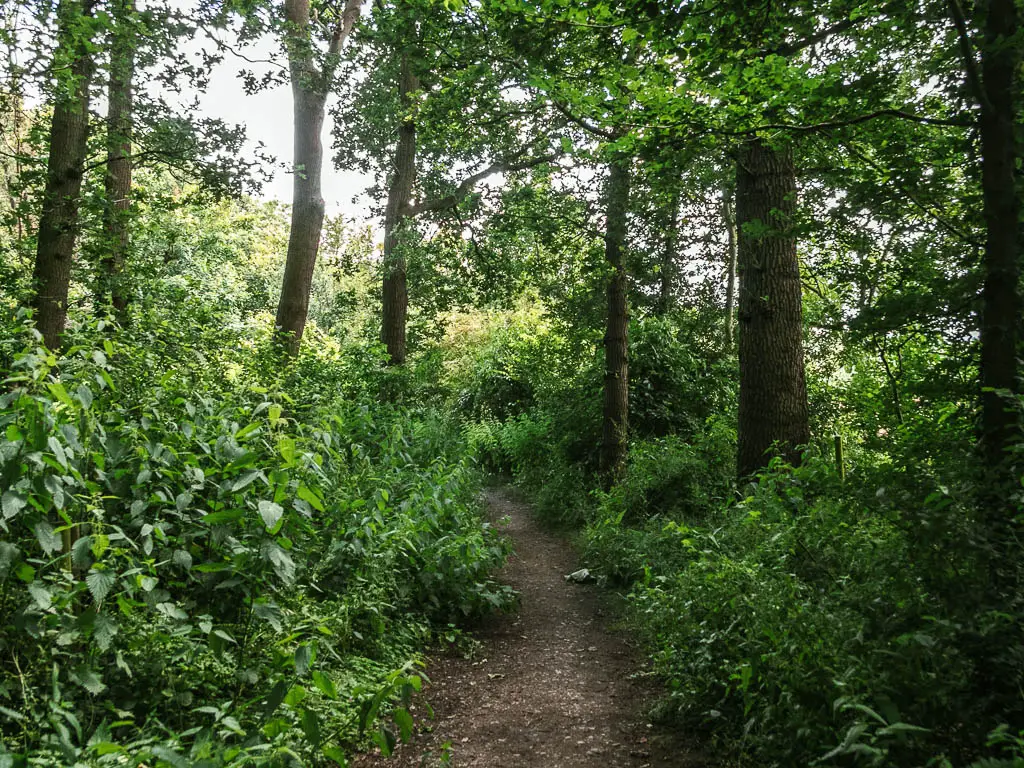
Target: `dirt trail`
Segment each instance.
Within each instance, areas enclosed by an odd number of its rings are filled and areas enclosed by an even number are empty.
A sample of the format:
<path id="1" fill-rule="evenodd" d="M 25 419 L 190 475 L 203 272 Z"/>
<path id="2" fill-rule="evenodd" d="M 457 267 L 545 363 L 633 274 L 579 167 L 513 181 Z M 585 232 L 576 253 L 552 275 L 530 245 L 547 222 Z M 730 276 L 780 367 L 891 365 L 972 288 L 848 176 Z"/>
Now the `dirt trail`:
<path id="1" fill-rule="evenodd" d="M 648 723 L 644 713 L 652 692 L 633 677 L 639 657 L 623 635 L 607 628 L 612 619 L 599 588 L 566 583 L 564 576 L 578 567 L 573 551 L 563 539 L 541 529 L 531 516 L 529 507 L 504 488 L 486 493 L 491 516 L 496 521 L 509 520 L 504 532 L 513 540 L 516 551 L 501 576 L 521 594 L 521 606 L 517 614 L 494 618 L 476 634 L 483 646 L 473 659 L 446 657 L 433 660 L 427 670 L 432 683 L 424 693 L 435 711 L 435 720 L 426 722 L 427 729 L 388 760 L 369 754 L 354 763 L 361 768 L 408 768 L 439 765 L 443 743 L 451 741 L 451 765 L 461 768 L 684 768 L 703 766 L 699 756 L 681 746 L 675 735 Z"/>

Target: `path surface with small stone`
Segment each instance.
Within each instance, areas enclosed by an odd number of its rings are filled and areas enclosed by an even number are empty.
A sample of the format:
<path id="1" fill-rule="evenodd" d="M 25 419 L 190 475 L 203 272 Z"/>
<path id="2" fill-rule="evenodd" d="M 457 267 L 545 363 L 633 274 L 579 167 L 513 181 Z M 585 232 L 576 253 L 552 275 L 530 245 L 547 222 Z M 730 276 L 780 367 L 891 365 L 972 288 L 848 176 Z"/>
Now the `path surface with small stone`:
<path id="1" fill-rule="evenodd" d="M 507 488 L 488 490 L 486 498 L 491 518 L 512 541 L 516 550 L 500 577 L 520 593 L 520 607 L 515 613 L 493 618 L 475 633 L 481 644 L 471 659 L 453 655 L 432 659 L 426 671 L 431 681 L 422 694 L 434 709 L 434 719 L 415 713 L 422 730 L 411 743 L 401 745 L 394 756 L 364 755 L 354 764 L 360 768 L 417 768 L 441 765 L 446 743 L 450 743 L 450 765 L 461 768 L 698 768 L 706 762 L 685 746 L 678 733 L 650 724 L 646 714 L 656 692 L 637 674 L 642 660 L 626 633 L 611 626 L 616 622 L 605 592 L 595 585 L 566 582 L 565 575 L 577 569 L 576 555 L 564 538 L 543 529 L 534 519 L 529 507 Z"/>

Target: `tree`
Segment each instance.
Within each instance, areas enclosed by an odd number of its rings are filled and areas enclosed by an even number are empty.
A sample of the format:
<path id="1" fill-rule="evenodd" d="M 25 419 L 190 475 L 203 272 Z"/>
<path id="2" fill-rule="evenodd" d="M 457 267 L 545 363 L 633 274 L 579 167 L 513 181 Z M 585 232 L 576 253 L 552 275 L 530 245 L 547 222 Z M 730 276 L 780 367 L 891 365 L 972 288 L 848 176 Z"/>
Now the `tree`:
<path id="1" fill-rule="evenodd" d="M 442 6 L 405 1 L 394 6 L 377 6 L 361 40 L 365 42 L 352 66 L 360 68 L 366 77 L 348 77 L 350 88 L 341 98 L 334 122 L 347 128 L 335 135 L 336 161 L 345 166 L 356 164 L 377 176 L 376 194 L 383 194 L 384 230 L 380 337 L 393 367 L 406 361 L 410 285 L 409 255 L 420 236 L 416 225 L 430 215 L 437 226 L 461 226 L 460 208 L 486 177 L 533 168 L 555 160 L 546 137 L 533 122 L 544 106 L 508 93 L 521 85 L 521 74 L 508 59 L 501 40 L 483 25 L 470 7 L 454 15 Z M 449 173 L 453 165 L 479 169 L 459 177 Z"/>
<path id="2" fill-rule="evenodd" d="M 135 0 L 112 0 L 113 26 L 111 35 L 107 98 L 107 159 L 104 178 L 105 202 L 103 214 L 103 225 L 106 250 L 101 260 L 100 291 L 96 302 L 101 306 L 108 302 L 119 315 L 124 313 L 128 299 L 120 280 L 129 244 L 128 214 L 131 206 L 133 114 L 135 59 L 137 36 L 135 32 Z"/>
<path id="3" fill-rule="evenodd" d="M 309 298 L 325 210 L 321 187 L 323 147 L 321 138 L 327 97 L 342 47 L 358 18 L 361 6 L 360 0 L 347 0 L 340 18 L 335 19 L 324 61 L 319 63 L 313 35 L 310 0 L 285 0 L 285 45 L 288 55 L 294 110 L 293 196 L 290 233 L 285 270 L 275 324 L 282 337 L 283 348 L 290 357 L 298 354 L 308 314 Z M 324 15 L 337 12 L 325 8 Z"/>
<path id="4" fill-rule="evenodd" d="M 412 96 L 420 88 L 409 52 L 400 52 L 399 101 L 401 113 L 393 166 L 386 205 L 384 227 L 384 253 L 381 322 L 381 340 L 386 346 L 390 365 L 396 366 L 404 363 L 406 355 L 406 327 L 408 307 L 406 260 L 401 251 L 400 240 L 411 202 L 416 175 L 416 123 L 412 113 Z"/>
<path id="5" fill-rule="evenodd" d="M 1020 439 L 1018 416 L 1015 404 L 1007 401 L 1006 395 L 1020 392 L 1018 367 L 1021 314 L 1020 281 L 1021 273 L 1018 172 L 1019 152 L 1016 135 L 1021 48 L 1017 10 L 1014 0 L 989 0 L 976 2 L 977 26 L 982 30 L 981 69 L 979 78 L 958 0 L 949 0 L 959 29 L 969 84 L 981 108 L 978 122 L 982 168 L 982 192 L 985 226 L 983 273 L 980 374 L 982 389 L 982 411 L 979 435 L 983 453 L 990 467 L 1004 467 L 1008 459 L 1006 451 Z M 1016 479 L 1003 476 L 1004 482 Z"/>
<path id="6" fill-rule="evenodd" d="M 78 231 L 81 188 L 84 172 L 89 124 L 90 87 L 95 65 L 91 54 L 92 40 L 96 24 L 92 17 L 95 0 L 61 0 L 57 8 L 58 41 L 51 68 L 58 82 L 49 135 L 49 151 L 33 278 L 35 285 L 35 321 L 46 345 L 53 350 L 58 349 L 65 324 L 72 263 Z"/>
<path id="7" fill-rule="evenodd" d="M 726 349 L 731 351 L 734 345 L 735 327 L 735 295 L 737 272 L 738 246 L 738 235 L 733 191 L 730 185 L 723 190 L 721 207 L 723 222 L 725 226 L 727 239 L 727 247 L 725 272 L 725 297 L 724 339 Z"/>
<path id="8" fill-rule="evenodd" d="M 792 463 L 800 461 L 799 447 L 809 442 L 810 434 L 804 364 L 801 278 L 792 218 L 796 210 L 796 179 L 791 147 L 770 145 L 766 139 L 752 138 L 740 147 L 736 176 L 738 239 L 740 392 L 738 418 L 738 473 L 741 478 L 751 475 L 767 463 L 773 444 Z"/>
<path id="9" fill-rule="evenodd" d="M 607 308 L 606 328 L 603 342 L 605 350 L 603 424 L 600 468 L 607 484 L 613 483 L 623 472 L 628 451 L 629 383 L 629 346 L 628 342 L 629 316 L 627 292 L 627 277 L 624 260 L 629 204 L 630 181 L 629 158 L 619 156 L 610 161 L 605 193 L 606 222 L 605 233 L 605 258 L 610 271 L 606 286 Z"/>
<path id="10" fill-rule="evenodd" d="M 677 277 L 676 260 L 678 258 L 680 222 L 681 188 L 677 185 L 672 191 L 667 205 L 664 212 L 665 225 L 663 238 L 664 242 L 659 274 L 658 304 L 657 309 L 660 314 L 665 314 L 672 308 Z"/>

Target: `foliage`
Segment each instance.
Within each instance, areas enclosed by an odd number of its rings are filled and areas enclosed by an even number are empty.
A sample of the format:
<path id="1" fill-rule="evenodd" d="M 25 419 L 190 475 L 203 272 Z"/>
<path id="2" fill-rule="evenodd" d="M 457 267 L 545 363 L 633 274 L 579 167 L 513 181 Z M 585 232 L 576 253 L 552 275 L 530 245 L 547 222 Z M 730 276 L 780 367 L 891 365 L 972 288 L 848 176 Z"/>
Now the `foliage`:
<path id="1" fill-rule="evenodd" d="M 60 356 L 43 349 L 24 312 L 5 318 L 0 355 L 5 373 L 0 400 L 0 477 L 3 481 L 0 702 L 5 760 L 102 766 L 126 758 L 156 765 L 275 765 L 339 761 L 371 736 L 386 747 L 409 734 L 408 699 L 422 684 L 414 663 L 435 631 L 511 605 L 512 594 L 488 575 L 506 556 L 507 546 L 479 516 L 475 470 L 459 432 L 433 411 L 378 404 L 380 352 L 364 339 L 335 340 L 316 330 L 293 367 L 280 368 L 264 325 L 250 322 L 265 308 L 252 301 L 263 245 L 246 237 L 245 217 L 254 214 L 265 232 L 267 217 L 259 209 L 239 214 L 230 207 L 207 213 L 183 208 L 153 222 L 153 236 L 138 239 L 140 255 L 173 247 L 175 258 L 138 262 L 137 291 L 126 326 L 78 313 Z"/>
<path id="2" fill-rule="evenodd" d="M 669 696 L 660 714 L 702 731 L 727 754 L 763 765 L 882 765 L 969 764 L 997 724 L 1019 722 L 1022 715 L 1016 693 L 1021 677 L 1018 552 L 992 540 L 975 504 L 974 465 L 963 418 L 950 400 L 923 401 L 884 437 L 871 433 L 846 444 L 846 483 L 840 481 L 830 454 L 823 458 L 812 446 L 799 469 L 776 463 L 737 497 L 733 479 L 734 426 L 718 405 L 706 410 L 699 396 L 715 397 L 717 388 L 704 379 L 694 398 L 674 400 L 666 437 L 643 416 L 644 390 L 632 393 L 641 414 L 635 422 L 628 471 L 609 491 L 599 490 L 590 464 L 571 459 L 573 442 L 595 440 L 582 416 L 585 399 L 566 399 L 592 372 L 590 361 L 577 359 L 575 377 L 551 364 L 555 350 L 570 348 L 552 327 L 544 331 L 546 354 L 530 355 L 539 325 L 520 326 L 512 316 L 466 346 L 476 350 L 459 402 L 476 402 L 492 390 L 492 372 L 518 362 L 516 379 L 530 382 L 533 399 L 512 401 L 503 421 L 488 411 L 465 431 L 491 466 L 511 473 L 531 492 L 545 521 L 581 526 L 582 561 L 602 580 L 629 588 L 630 624 L 645 639 L 654 671 L 665 680 Z M 673 357 L 671 341 L 677 319 L 635 321 L 637 371 L 668 358 L 667 371 L 677 392 L 689 367 L 684 356 Z M 856 414 L 866 414 L 888 385 L 884 378 L 867 379 L 871 357 L 857 361 L 854 376 L 831 379 L 827 387 Z M 654 360 L 643 359 L 648 332 L 670 342 L 655 345 Z"/>

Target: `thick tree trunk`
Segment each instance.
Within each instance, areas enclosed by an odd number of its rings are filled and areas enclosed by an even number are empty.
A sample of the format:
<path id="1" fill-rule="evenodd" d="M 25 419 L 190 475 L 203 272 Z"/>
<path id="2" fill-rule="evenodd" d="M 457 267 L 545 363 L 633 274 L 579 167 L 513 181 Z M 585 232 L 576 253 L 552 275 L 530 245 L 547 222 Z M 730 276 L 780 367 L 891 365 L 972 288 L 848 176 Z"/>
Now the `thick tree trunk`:
<path id="1" fill-rule="evenodd" d="M 294 358 L 298 353 L 308 314 L 309 298 L 325 210 L 321 189 L 321 178 L 323 150 L 321 136 L 325 113 L 328 78 L 317 67 L 312 54 L 310 34 L 310 0 L 286 0 L 287 42 L 293 101 L 294 133 L 293 156 L 293 196 L 288 249 L 276 321 L 285 351 Z"/>
<path id="2" fill-rule="evenodd" d="M 676 260 L 678 256 L 679 210 L 681 202 L 681 191 L 677 188 L 672 194 L 666 219 L 665 240 L 660 275 L 658 314 L 664 315 L 673 307 L 676 275 Z"/>
<path id="3" fill-rule="evenodd" d="M 393 173 L 389 189 L 385 216 L 381 340 L 386 347 L 390 365 L 397 366 L 404 364 L 406 356 L 406 330 L 408 303 L 406 268 L 406 260 L 402 251 L 401 239 L 411 200 L 415 178 L 416 129 L 414 120 L 408 113 L 412 105 L 411 96 L 420 87 L 407 53 L 401 57 L 401 69 L 399 87 L 402 121 L 399 128 Z"/>
<path id="4" fill-rule="evenodd" d="M 1018 32 L 1018 22 L 1014 0 L 991 0 L 978 6 L 986 6 L 981 64 L 982 105 L 980 123 L 983 203 L 987 234 L 984 255 L 983 307 L 981 329 L 981 353 L 982 415 L 980 427 L 981 446 L 988 465 L 996 468 L 1007 460 L 1006 450 L 1020 438 L 1017 412 L 1000 392 L 1018 393 L 1019 389 L 1017 359 L 1022 308 L 1020 299 L 1019 194 L 1016 186 L 1015 169 L 1018 152 L 1015 139 L 1015 106 L 1016 74 L 1020 61 L 1019 44 L 1013 41 Z"/>
<path id="5" fill-rule="evenodd" d="M 790 230 L 796 205 L 795 171 L 790 150 L 773 148 L 758 138 L 741 146 L 737 172 L 740 389 L 738 423 L 738 474 L 743 479 L 767 464 L 774 445 L 790 463 L 801 459 L 797 448 L 809 441 L 809 422 L 803 354 L 801 280 L 795 239 Z"/>
<path id="6" fill-rule="evenodd" d="M 121 277 L 129 243 L 129 213 L 131 206 L 132 169 L 131 148 L 133 129 L 133 83 L 135 64 L 136 36 L 133 31 L 135 7 L 135 0 L 117 0 L 113 5 L 115 25 L 108 83 L 107 146 L 107 162 L 104 183 L 105 190 L 104 227 L 104 254 L 100 262 L 101 286 L 98 305 L 102 306 L 109 302 L 118 316 L 123 315 L 128 299 Z"/>
<path id="7" fill-rule="evenodd" d="M 610 486 L 624 471 L 627 455 L 629 396 L 627 275 L 624 260 L 630 188 L 629 161 L 623 157 L 611 162 L 606 189 L 606 217 L 605 256 L 611 271 L 607 285 L 607 321 L 604 339 L 605 355 L 603 427 L 600 469 L 606 484 Z"/>
<path id="8" fill-rule="evenodd" d="M 321 188 L 323 150 L 321 138 L 327 95 L 341 49 L 359 17 L 362 0 L 346 0 L 341 21 L 334 29 L 323 66 L 317 65 L 310 25 L 310 0 L 285 0 L 286 40 L 293 97 L 294 132 L 293 165 L 293 199 L 288 249 L 280 299 L 275 323 L 287 354 L 293 357 L 298 354 L 308 315 L 309 298 L 325 211 Z"/>
<path id="9" fill-rule="evenodd" d="M 59 85 L 52 115 L 47 173 L 39 225 L 36 257 L 33 275 L 36 290 L 34 302 L 36 324 L 48 348 L 58 350 L 65 325 L 72 261 L 78 230 L 80 195 L 87 145 L 89 109 L 89 88 L 95 68 L 88 47 L 90 41 L 83 38 L 82 18 L 92 14 L 93 0 L 61 0 L 58 9 L 58 47 L 54 57 L 55 68 L 68 68 L 58 73 Z"/>
<path id="10" fill-rule="evenodd" d="M 723 196 L 723 219 L 725 224 L 727 236 L 727 248 L 725 277 L 726 285 L 724 334 L 726 350 L 732 350 L 734 344 L 735 328 L 735 292 L 737 276 L 737 265 L 738 235 L 732 189 L 726 189 Z"/>

